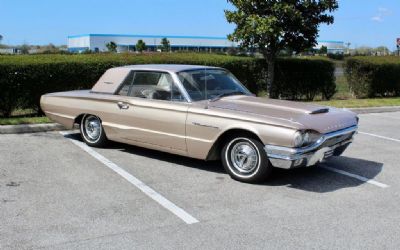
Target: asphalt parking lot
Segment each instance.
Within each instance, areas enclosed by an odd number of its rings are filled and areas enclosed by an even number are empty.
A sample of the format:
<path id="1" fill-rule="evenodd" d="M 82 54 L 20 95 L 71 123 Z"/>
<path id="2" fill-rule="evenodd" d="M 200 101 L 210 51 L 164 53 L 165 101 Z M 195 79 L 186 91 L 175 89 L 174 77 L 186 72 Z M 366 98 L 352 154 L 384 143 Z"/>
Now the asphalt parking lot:
<path id="1" fill-rule="evenodd" d="M 332 157 L 318 167 L 293 170 L 276 170 L 269 181 L 258 185 L 241 183 L 233 180 L 225 173 L 220 162 L 205 162 L 136 147 L 114 143 L 105 149 L 94 149 L 86 147 L 75 133 L 60 134 L 56 132 L 15 135 L 0 135 L 0 249 L 226 249 L 399 249 L 400 239 L 400 112 L 360 115 L 360 131 L 351 147 L 340 157 Z"/>

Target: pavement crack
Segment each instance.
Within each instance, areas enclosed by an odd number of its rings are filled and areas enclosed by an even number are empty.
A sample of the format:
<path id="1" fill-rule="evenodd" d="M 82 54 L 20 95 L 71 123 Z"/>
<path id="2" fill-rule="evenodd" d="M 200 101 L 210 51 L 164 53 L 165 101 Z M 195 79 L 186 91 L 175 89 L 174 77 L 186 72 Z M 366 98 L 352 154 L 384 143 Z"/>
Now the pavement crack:
<path id="1" fill-rule="evenodd" d="M 19 184 L 21 183 L 12 181 L 8 183 L 5 185 L 11 187 L 17 187 L 21 185 Z"/>

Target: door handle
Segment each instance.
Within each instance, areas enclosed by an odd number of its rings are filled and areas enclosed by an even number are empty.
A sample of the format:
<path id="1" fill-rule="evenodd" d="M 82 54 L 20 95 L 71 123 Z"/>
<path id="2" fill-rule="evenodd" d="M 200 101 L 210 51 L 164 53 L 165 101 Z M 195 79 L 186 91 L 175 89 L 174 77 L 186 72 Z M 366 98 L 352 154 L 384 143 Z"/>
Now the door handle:
<path id="1" fill-rule="evenodd" d="M 130 106 L 126 103 L 120 101 L 118 102 L 117 103 L 118 107 L 121 109 L 128 109 L 129 107 Z"/>

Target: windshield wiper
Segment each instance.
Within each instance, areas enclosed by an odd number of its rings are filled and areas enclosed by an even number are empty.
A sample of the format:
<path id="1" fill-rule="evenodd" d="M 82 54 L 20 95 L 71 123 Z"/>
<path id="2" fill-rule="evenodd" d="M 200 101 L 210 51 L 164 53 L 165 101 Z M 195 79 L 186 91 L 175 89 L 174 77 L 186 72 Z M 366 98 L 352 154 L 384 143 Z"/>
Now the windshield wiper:
<path id="1" fill-rule="evenodd" d="M 214 102 L 222 98 L 223 97 L 234 95 L 246 95 L 246 93 L 239 91 L 235 91 L 231 92 L 228 92 L 220 94 L 216 96 L 211 99 L 210 98 L 210 102 Z"/>

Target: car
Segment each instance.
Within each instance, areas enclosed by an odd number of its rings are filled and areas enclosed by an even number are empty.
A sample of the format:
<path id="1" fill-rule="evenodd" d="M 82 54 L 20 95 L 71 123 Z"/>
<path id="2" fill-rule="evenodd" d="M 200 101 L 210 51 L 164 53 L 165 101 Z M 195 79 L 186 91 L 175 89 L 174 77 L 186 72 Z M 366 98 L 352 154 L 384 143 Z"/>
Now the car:
<path id="1" fill-rule="evenodd" d="M 225 169 L 233 179 L 251 183 L 264 181 L 270 176 L 273 168 L 291 169 L 301 167 L 313 166 L 332 155 L 340 156 L 351 143 L 358 127 L 358 116 L 349 110 L 322 106 L 306 103 L 256 97 L 228 70 L 217 67 L 189 65 L 130 65 L 108 69 L 91 89 L 44 94 L 41 98 L 41 108 L 50 119 L 72 130 L 77 123 L 83 140 L 88 146 L 103 147 L 110 140 L 204 160 L 221 160 Z"/>

